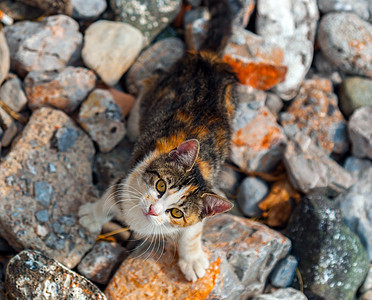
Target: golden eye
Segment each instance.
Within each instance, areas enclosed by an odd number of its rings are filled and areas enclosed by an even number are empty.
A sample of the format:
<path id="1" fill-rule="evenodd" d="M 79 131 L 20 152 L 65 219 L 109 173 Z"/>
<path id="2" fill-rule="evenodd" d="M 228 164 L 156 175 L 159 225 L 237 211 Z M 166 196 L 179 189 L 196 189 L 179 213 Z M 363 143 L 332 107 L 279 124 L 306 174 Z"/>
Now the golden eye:
<path id="1" fill-rule="evenodd" d="M 172 217 L 177 218 L 182 218 L 183 216 L 183 212 L 177 209 L 178 208 L 174 208 L 170 210 Z"/>
<path id="2" fill-rule="evenodd" d="M 166 184 L 164 180 L 160 179 L 156 182 L 156 189 L 160 194 L 164 194 L 166 190 Z"/>

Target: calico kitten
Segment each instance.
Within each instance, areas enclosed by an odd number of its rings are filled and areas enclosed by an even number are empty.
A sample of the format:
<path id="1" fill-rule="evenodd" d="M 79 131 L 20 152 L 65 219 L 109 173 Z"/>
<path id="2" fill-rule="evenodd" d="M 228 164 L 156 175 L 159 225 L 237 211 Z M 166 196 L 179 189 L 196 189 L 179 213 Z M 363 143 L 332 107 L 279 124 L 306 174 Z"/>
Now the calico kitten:
<path id="1" fill-rule="evenodd" d="M 232 203 L 212 191 L 222 164 L 228 156 L 231 133 L 231 125 L 236 103 L 234 84 L 238 81 L 227 65 L 220 60 L 214 51 L 222 49 L 231 30 L 231 13 L 225 0 L 212 0 L 207 4 L 211 14 L 210 29 L 200 52 L 189 52 L 172 67 L 170 71 L 157 76 L 145 93 L 137 102 L 129 121 L 129 130 L 132 136 L 138 136 L 132 159 L 132 169 L 127 177 L 118 179 L 98 202 L 85 204 L 80 209 L 80 223 L 91 231 L 99 231 L 102 225 L 114 216 L 128 225 L 135 232 L 144 236 L 166 234 L 178 240 L 179 266 L 187 280 L 193 281 L 203 276 L 208 266 L 208 261 L 201 247 L 201 238 L 203 219 L 232 209 Z"/>

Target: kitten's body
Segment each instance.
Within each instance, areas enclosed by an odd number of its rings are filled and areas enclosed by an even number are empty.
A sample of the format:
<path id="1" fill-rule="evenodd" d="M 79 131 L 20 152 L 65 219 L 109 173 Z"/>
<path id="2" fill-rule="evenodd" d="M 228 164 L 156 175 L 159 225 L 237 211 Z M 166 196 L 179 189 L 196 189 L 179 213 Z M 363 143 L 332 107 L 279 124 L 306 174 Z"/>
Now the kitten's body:
<path id="1" fill-rule="evenodd" d="M 202 220 L 206 217 L 226 211 L 232 207 L 231 202 L 214 194 L 212 190 L 222 164 L 228 155 L 231 132 L 231 124 L 235 108 L 234 86 L 236 79 L 227 66 L 218 59 L 216 55 L 207 51 L 198 53 L 188 53 L 172 67 L 170 71 L 155 78 L 137 106 L 140 118 L 136 124 L 136 117 L 132 117 L 130 126 L 132 135 L 139 134 L 132 158 L 132 172 L 125 178 L 119 178 L 99 202 L 83 205 L 80 211 L 80 223 L 92 231 L 97 230 L 107 221 L 114 216 L 129 225 L 133 231 L 143 235 L 166 234 L 178 240 L 179 265 L 188 280 L 194 280 L 204 275 L 208 262 L 201 247 Z M 210 30 L 208 43 L 204 48 L 209 49 L 220 42 L 225 36 L 219 36 Z M 218 6 L 225 1 L 216 1 L 218 5 L 209 4 L 213 14 L 216 15 L 215 8 L 224 9 Z M 212 18 L 212 25 L 216 18 Z"/>

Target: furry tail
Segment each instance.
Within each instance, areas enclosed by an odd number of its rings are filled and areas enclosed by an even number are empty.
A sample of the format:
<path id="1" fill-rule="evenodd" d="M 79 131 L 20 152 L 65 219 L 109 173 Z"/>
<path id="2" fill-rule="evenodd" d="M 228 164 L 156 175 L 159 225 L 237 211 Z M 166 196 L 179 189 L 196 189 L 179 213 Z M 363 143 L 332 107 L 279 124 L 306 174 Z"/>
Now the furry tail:
<path id="1" fill-rule="evenodd" d="M 233 12 L 232 11 L 228 0 L 207 0 L 205 1 L 210 13 L 209 27 L 206 38 L 203 43 L 200 49 L 202 51 L 209 51 L 214 52 L 218 54 L 222 52 L 227 43 L 229 37 L 231 33 L 232 29 Z"/>

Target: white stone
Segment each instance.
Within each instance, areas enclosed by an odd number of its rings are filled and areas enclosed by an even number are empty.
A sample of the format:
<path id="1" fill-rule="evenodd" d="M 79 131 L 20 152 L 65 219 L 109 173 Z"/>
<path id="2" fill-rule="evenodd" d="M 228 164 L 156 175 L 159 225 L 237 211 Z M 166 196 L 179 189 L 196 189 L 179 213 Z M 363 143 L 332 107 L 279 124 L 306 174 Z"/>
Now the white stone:
<path id="1" fill-rule="evenodd" d="M 8 45 L 3 31 L 1 29 L 0 32 L 0 84 L 2 83 L 8 74 L 10 67 L 10 57 Z"/>
<path id="2" fill-rule="evenodd" d="M 100 14 L 104 12 L 107 7 L 107 2 L 104 0 L 71 0 L 71 1 L 73 8 L 72 16 L 73 18 L 85 20 L 86 19 L 93 19 L 98 18 Z"/>

